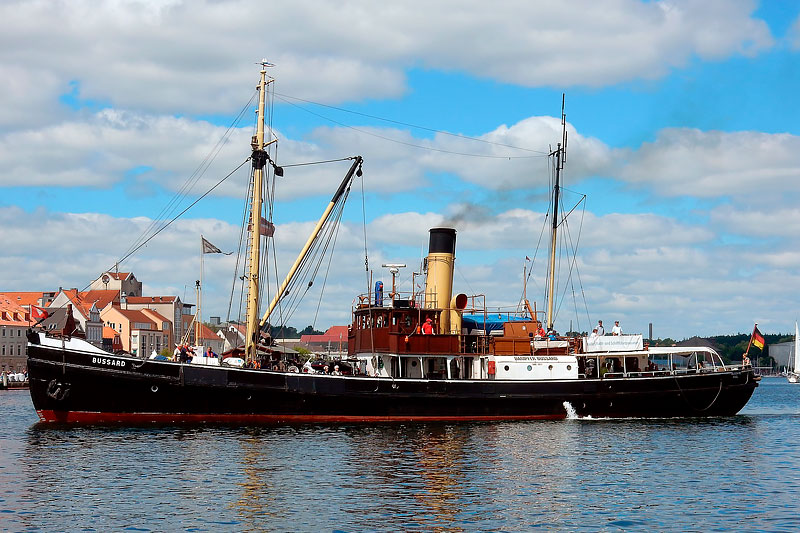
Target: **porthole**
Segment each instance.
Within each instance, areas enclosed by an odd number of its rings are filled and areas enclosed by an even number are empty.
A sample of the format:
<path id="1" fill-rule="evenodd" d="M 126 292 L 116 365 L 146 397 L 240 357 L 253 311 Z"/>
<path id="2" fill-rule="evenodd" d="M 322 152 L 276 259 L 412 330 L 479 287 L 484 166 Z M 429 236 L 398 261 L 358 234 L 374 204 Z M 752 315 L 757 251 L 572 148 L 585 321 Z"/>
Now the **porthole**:
<path id="1" fill-rule="evenodd" d="M 158 391 L 159 389 L 157 385 L 152 385 L 151 387 L 151 391 L 154 393 Z"/>
<path id="2" fill-rule="evenodd" d="M 549 370 L 553 370 L 553 365 L 549 365 L 548 368 Z"/>
<path id="3" fill-rule="evenodd" d="M 505 371 L 509 371 L 510 369 L 511 368 L 507 365 L 505 365 L 504 368 Z"/>
<path id="4" fill-rule="evenodd" d="M 566 369 L 569 371 L 570 371 L 572 367 L 570 366 L 572 365 L 567 365 Z"/>
<path id="5" fill-rule="evenodd" d="M 412 360 L 411 365 L 412 367 L 416 367 L 417 366 L 417 362 L 416 360 Z"/>
<path id="6" fill-rule="evenodd" d="M 528 371 L 532 371 L 532 365 L 528 365 L 527 368 Z"/>

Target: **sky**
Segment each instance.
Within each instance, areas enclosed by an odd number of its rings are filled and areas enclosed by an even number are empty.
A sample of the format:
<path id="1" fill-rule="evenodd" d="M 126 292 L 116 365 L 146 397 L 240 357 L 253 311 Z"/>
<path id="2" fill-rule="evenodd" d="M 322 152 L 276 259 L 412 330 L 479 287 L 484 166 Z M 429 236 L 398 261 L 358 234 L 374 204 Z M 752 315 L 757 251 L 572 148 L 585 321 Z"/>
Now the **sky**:
<path id="1" fill-rule="evenodd" d="M 83 288 L 127 255 L 142 234 L 184 210 L 248 158 L 254 122 L 253 97 L 262 58 L 272 63 L 271 134 L 278 139 L 273 155 L 286 174 L 274 181 L 275 254 L 268 280 L 282 279 L 349 166 L 348 161 L 306 166 L 297 164 L 362 155 L 364 175 L 353 182 L 331 262 L 324 262 L 312 290 L 283 320 L 297 329 L 347 324 L 357 294 L 367 292 L 371 277 L 392 284 L 385 262 L 408 264 L 397 277 L 399 291 L 411 291 L 432 226 L 457 228 L 455 291 L 485 295 L 489 307 L 514 308 L 521 298 L 525 271 L 528 297 L 543 309 L 547 260 L 545 228 L 552 174 L 547 154 L 561 138 L 561 105 L 563 93 L 569 142 L 562 179 L 564 209 L 574 209 L 563 226 L 556 306 L 555 329 L 587 331 L 600 319 L 609 327 L 617 319 L 625 332 L 675 338 L 751 332 L 754 322 L 764 334 L 793 332 L 800 289 L 800 3 L 789 0 L 537 1 L 407 1 L 402 3 L 291 1 L 5 1 L 0 11 L 0 292 Z M 145 295 L 177 295 L 194 304 L 201 235 L 224 251 L 237 251 L 249 172 L 247 163 L 117 267 L 143 281 Z M 240 312 L 235 254 L 204 256 L 202 316 L 238 317 Z"/>

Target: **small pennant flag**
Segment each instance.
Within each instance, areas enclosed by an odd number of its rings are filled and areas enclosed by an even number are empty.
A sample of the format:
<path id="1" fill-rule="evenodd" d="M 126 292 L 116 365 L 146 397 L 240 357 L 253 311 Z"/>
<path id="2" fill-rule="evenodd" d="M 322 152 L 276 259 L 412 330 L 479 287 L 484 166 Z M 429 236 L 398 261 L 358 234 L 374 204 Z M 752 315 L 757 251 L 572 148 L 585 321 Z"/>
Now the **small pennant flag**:
<path id="1" fill-rule="evenodd" d="M 47 318 L 49 315 L 48 311 L 45 309 L 37 306 L 31 305 L 30 308 L 31 317 L 37 321 L 41 321 Z"/>
<path id="2" fill-rule="evenodd" d="M 218 253 L 226 255 L 230 255 L 232 253 L 227 253 L 223 252 L 217 247 L 211 243 L 201 236 L 202 244 L 202 254 L 213 254 Z"/>
<path id="3" fill-rule="evenodd" d="M 753 331 L 752 340 L 753 345 L 757 347 L 762 350 L 765 345 L 765 341 L 762 335 L 756 326 Z"/>

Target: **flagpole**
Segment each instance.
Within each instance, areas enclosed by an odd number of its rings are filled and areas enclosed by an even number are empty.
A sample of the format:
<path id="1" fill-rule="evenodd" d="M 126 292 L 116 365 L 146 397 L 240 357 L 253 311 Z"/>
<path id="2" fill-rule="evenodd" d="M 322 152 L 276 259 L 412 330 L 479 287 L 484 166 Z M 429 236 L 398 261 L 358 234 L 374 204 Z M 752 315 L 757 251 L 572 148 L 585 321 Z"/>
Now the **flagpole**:
<path id="1" fill-rule="evenodd" d="M 753 337 L 757 328 L 757 323 L 755 323 L 754 328 L 749 341 L 748 346 L 745 353 L 745 357 L 749 356 L 749 350 L 752 344 Z"/>

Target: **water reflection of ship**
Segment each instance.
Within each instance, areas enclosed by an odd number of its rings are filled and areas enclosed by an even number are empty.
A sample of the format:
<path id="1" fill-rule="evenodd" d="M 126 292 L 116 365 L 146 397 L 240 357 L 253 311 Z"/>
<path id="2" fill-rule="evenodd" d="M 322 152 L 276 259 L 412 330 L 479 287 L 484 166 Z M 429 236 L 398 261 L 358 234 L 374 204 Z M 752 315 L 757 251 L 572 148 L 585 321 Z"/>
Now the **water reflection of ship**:
<path id="1" fill-rule="evenodd" d="M 255 429 L 248 429 L 241 440 L 243 480 L 237 484 L 241 490 L 237 498 L 229 505 L 239 516 L 242 521 L 243 530 L 259 530 L 265 519 L 275 517 L 275 492 L 271 482 L 270 467 L 271 462 L 267 459 L 261 431 Z"/>
<path id="2" fill-rule="evenodd" d="M 419 472 L 424 491 L 415 492 L 415 497 L 420 504 L 430 510 L 430 515 L 421 514 L 423 520 L 433 522 L 419 524 L 434 531 L 464 531 L 459 527 L 451 526 L 464 503 L 465 494 L 462 490 L 464 483 L 465 469 L 463 464 L 466 444 L 469 439 L 469 429 L 456 426 L 431 426 L 422 428 L 419 437 L 414 439 L 418 444 L 415 450 L 420 467 Z"/>

